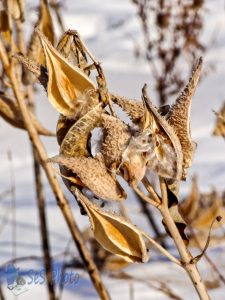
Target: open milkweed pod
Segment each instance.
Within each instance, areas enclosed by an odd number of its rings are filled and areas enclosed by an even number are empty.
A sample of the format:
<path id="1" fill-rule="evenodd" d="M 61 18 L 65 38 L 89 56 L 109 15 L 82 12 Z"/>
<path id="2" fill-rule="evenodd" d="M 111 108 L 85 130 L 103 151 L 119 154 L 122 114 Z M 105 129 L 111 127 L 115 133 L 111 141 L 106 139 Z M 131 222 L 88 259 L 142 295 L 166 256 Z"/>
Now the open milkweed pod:
<path id="1" fill-rule="evenodd" d="M 143 178 L 145 174 L 146 170 L 146 165 L 147 161 L 145 156 L 143 154 L 145 151 L 142 146 L 139 142 L 139 137 L 131 137 L 129 144 L 125 150 L 122 155 L 122 158 L 121 167 L 123 167 L 125 172 L 125 176 L 124 176 L 127 181 L 129 181 L 132 186 L 137 186 L 138 184 Z M 127 176 L 128 178 L 125 177 Z"/>
<path id="2" fill-rule="evenodd" d="M 76 188 L 75 193 L 78 200 L 83 206 L 89 216 L 93 232 L 95 238 L 104 248 L 110 252 L 122 257 L 129 262 L 147 262 L 149 258 L 147 254 L 147 250 L 142 234 L 136 226 L 125 220 L 124 220 L 118 216 L 104 212 L 90 201 Z"/>
<path id="3" fill-rule="evenodd" d="M 92 91 L 96 91 L 95 85 L 84 73 L 83 71 L 69 62 L 54 48 L 43 34 L 37 29 L 36 29 L 42 44 L 44 50 L 49 79 L 47 89 L 48 97 L 51 103 L 55 108 L 58 112 L 68 117 L 75 117 L 77 113 L 78 107 L 80 107 L 80 102 L 82 102 L 85 106 L 87 103 L 86 95 Z"/>
<path id="4" fill-rule="evenodd" d="M 110 201 L 120 201 L 126 199 L 126 194 L 115 178 L 107 169 L 103 162 L 89 157 L 71 157 L 57 156 L 48 160 L 48 161 L 56 163 L 70 170 L 78 176 L 83 185 L 93 192 L 96 196 L 102 199 Z"/>
<path id="5" fill-rule="evenodd" d="M 137 185 L 143 178 L 147 169 L 149 169 L 155 172 L 160 176 L 167 179 L 172 179 L 174 183 L 176 181 L 181 180 L 183 156 L 180 142 L 174 130 L 167 121 L 164 116 L 168 110 L 168 107 L 161 112 L 161 108 L 159 109 L 154 106 L 148 97 L 146 92 L 147 86 L 146 84 L 142 89 L 143 95 L 143 112 L 144 114 L 140 120 L 139 125 L 140 131 L 134 136 L 132 136 L 126 149 L 123 153 L 123 162 L 126 167 L 130 178 L 133 185 Z"/>
<path id="6" fill-rule="evenodd" d="M 88 140 L 90 136 L 92 130 L 100 124 L 101 114 L 103 111 L 101 104 L 99 104 L 93 108 L 76 122 L 69 128 L 67 132 L 65 132 L 66 128 L 66 122 L 69 126 L 71 124 L 66 121 L 66 118 L 64 123 L 58 124 L 57 129 L 57 140 L 61 141 L 60 150 L 60 154 L 70 157 L 81 156 L 90 156 L 88 149 Z M 65 136 L 60 136 L 62 134 Z"/>
<path id="7" fill-rule="evenodd" d="M 192 162 L 194 152 L 196 148 L 196 143 L 194 143 L 191 137 L 190 124 L 190 110 L 192 98 L 195 92 L 199 79 L 202 67 L 202 58 L 200 58 L 197 65 L 192 74 L 187 85 L 182 93 L 171 107 L 167 115 L 166 114 L 166 118 L 169 124 L 173 127 L 180 141 L 183 153 L 182 180 L 186 180 L 186 169 L 190 167 Z"/>
<path id="8" fill-rule="evenodd" d="M 143 102 L 145 109 L 145 115 L 143 120 L 143 124 L 141 124 L 142 130 L 135 138 L 134 136 L 132 143 L 136 142 L 137 153 L 141 153 L 145 159 L 147 168 L 151 169 L 159 175 L 165 178 L 176 180 L 180 180 L 182 172 L 182 166 L 183 156 L 180 143 L 178 138 L 172 127 L 168 123 L 166 119 L 159 113 L 157 108 L 153 105 L 149 98 L 148 98 L 146 90 L 147 86 L 145 85 L 143 89 Z"/>

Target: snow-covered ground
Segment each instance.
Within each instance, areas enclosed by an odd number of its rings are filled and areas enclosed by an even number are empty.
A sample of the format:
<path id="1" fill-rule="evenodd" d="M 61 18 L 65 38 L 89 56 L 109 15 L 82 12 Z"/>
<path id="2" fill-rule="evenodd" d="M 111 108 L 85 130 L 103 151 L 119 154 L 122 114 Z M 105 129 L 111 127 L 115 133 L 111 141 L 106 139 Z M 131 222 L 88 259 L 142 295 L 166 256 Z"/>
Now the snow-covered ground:
<path id="1" fill-rule="evenodd" d="M 135 9 L 129 0 L 110 0 L 106 1 L 96 0 L 89 0 L 77 1 L 67 0 L 65 4 L 64 19 L 67 29 L 76 29 L 85 40 L 88 46 L 96 58 L 100 61 L 105 72 L 110 91 L 132 98 L 140 98 L 142 85 L 147 82 L 151 87 L 151 75 L 145 62 L 134 58 L 133 52 L 134 40 L 142 41 L 142 35 Z M 192 174 L 198 174 L 201 191 L 207 191 L 214 187 L 220 191 L 224 190 L 225 168 L 225 145 L 223 139 L 211 137 L 215 118 L 212 110 L 219 109 L 225 97 L 224 85 L 225 71 L 225 13 L 223 0 L 207 0 L 206 26 L 202 39 L 209 49 L 204 56 L 204 66 L 213 65 L 214 68 L 200 84 L 194 97 L 192 108 L 192 134 L 198 145 L 193 165 L 189 172 L 188 180 L 182 185 L 181 193 L 184 195 L 189 190 Z M 12 180 L 15 180 L 16 192 L 16 216 L 17 256 L 41 256 L 38 214 L 35 201 L 31 154 L 29 141 L 25 132 L 13 128 L 0 119 L 0 193 L 10 188 Z M 155 285 L 160 281 L 167 284 L 183 299 L 198 299 L 186 274 L 176 266 L 169 262 L 160 260 L 159 256 L 152 254 L 152 261 L 144 265 L 140 264 L 129 267 L 126 271 Z M 70 240 L 69 232 L 50 190 L 46 184 L 47 214 L 52 254 L 55 258 L 55 267 L 59 267 L 63 260 L 63 253 Z M 103 279 L 113 299 L 133 299 L 137 300 L 152 299 L 169 299 L 166 295 L 143 282 L 112 279 L 104 275 Z M 12 258 L 12 210 L 10 206 L 13 196 L 9 195 L 0 200 L 0 267 Z M 99 299 L 87 275 L 83 270 L 71 270 L 79 275 L 79 280 L 73 285 L 66 285 L 62 299 Z M 38 115 L 46 127 L 54 131 L 58 115 L 48 102 L 45 94 L 41 88 L 37 102 Z M 32 282 L 28 287 L 28 291 L 21 294 L 17 299 L 47 299 L 45 285 Z M 140 215 L 138 207 L 133 200 L 125 202 L 134 221 L 144 229 L 147 225 Z M 209 251 L 213 260 L 219 265 L 221 273 L 225 274 L 224 248 L 220 247 Z M 41 270 L 42 264 L 40 260 L 27 260 L 16 263 L 16 267 L 20 268 L 21 272 L 25 272 L 30 269 L 35 270 Z M 81 229 L 88 224 L 87 218 L 80 215 L 78 207 L 69 194 L 65 191 L 71 200 L 74 215 Z M 55 155 L 58 151 L 57 141 L 53 138 L 42 138 L 50 156 Z M 225 300 L 225 287 L 209 290 L 212 299 Z M 200 269 L 204 279 L 213 281 L 213 277 L 206 263 L 200 262 Z M 3 291 L 7 299 L 13 299 L 14 295 L 7 287 L 2 268 L 2 275 Z M 76 256 L 76 250 L 71 242 L 69 250 Z M 32 21 L 35 17 L 34 13 L 27 15 Z M 8 158 L 9 150 L 12 155 L 12 163 Z M 28 1 L 31 7 L 36 1 Z M 154 100 L 154 90 L 150 92 Z M 213 39 L 214 43 L 210 44 Z"/>

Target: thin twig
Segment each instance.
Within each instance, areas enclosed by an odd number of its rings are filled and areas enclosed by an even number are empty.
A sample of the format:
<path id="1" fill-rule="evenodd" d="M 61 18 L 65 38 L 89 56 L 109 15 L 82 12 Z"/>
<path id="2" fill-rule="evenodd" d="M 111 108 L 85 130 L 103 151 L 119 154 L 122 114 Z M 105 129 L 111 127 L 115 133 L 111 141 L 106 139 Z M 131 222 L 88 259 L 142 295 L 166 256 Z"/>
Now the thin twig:
<path id="1" fill-rule="evenodd" d="M 150 225 L 154 232 L 156 236 L 156 239 L 160 241 L 161 246 L 167 249 L 167 247 L 164 240 L 162 239 L 162 235 L 160 231 L 152 213 L 150 209 L 149 208 L 149 204 L 145 201 L 139 196 L 137 194 L 137 199 L 141 207 L 141 209 L 143 213 L 146 217 L 149 222 Z"/>
<path id="2" fill-rule="evenodd" d="M 145 187 L 150 194 L 156 202 L 161 203 L 161 200 L 159 196 L 155 191 L 153 187 L 145 175 L 144 178 L 143 177 L 142 182 Z"/>
<path id="3" fill-rule="evenodd" d="M 142 198 L 142 199 L 151 204 L 157 208 L 158 208 L 162 205 L 159 203 L 158 203 L 152 199 L 150 198 L 146 195 L 136 186 L 132 186 L 132 187 L 136 194 Z"/>
<path id="4" fill-rule="evenodd" d="M 223 275 L 221 273 L 215 264 L 211 259 L 205 251 L 204 256 L 206 260 L 209 264 L 213 270 L 218 276 L 219 280 L 224 284 L 225 284 L 225 279 Z M 197 245 L 197 247 L 201 250 L 199 251 L 203 251 L 203 250 L 195 233 L 192 227 L 191 226 L 190 224 L 189 227 L 192 237 L 195 241 Z"/>
<path id="5" fill-rule="evenodd" d="M 152 245 L 163 254 L 167 257 L 173 262 L 180 266 L 182 265 L 180 261 L 177 259 L 164 248 L 148 235 L 144 232 L 142 232 L 142 233 L 145 237 L 150 243 Z"/>

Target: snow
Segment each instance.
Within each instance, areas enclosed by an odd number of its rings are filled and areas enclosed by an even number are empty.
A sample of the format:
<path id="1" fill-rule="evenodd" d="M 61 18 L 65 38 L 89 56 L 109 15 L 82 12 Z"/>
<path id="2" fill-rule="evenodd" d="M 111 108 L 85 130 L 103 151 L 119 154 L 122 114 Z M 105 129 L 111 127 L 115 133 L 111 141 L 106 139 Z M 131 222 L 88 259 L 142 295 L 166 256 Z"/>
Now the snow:
<path id="1" fill-rule="evenodd" d="M 142 36 L 135 10 L 130 1 L 108 0 L 109 1 L 91 0 L 76 1 L 66 0 L 65 5 L 64 19 L 67 29 L 76 29 L 85 40 L 92 53 L 102 64 L 107 79 L 109 90 L 128 97 L 140 99 L 141 89 L 145 82 L 151 87 L 151 74 L 145 62 L 134 58 L 134 40 L 142 42 Z M 225 33 L 224 26 L 225 20 L 224 1 L 220 0 L 212 1 L 207 0 L 206 27 L 202 38 L 208 49 L 204 57 L 204 66 L 206 70 L 211 64 L 214 68 L 201 82 L 194 97 L 191 116 L 192 120 L 191 124 L 193 137 L 198 144 L 193 164 L 186 182 L 182 184 L 181 194 L 185 195 L 189 191 L 192 174 L 198 174 L 201 191 L 207 191 L 214 187 L 220 191 L 224 190 L 225 166 L 224 143 L 222 139 L 211 136 L 215 119 L 212 110 L 218 110 L 224 100 L 225 54 Z M 17 256 L 38 256 L 38 260 L 29 260 L 21 261 L 15 264 L 25 275 L 28 269 L 38 270 L 42 269 L 38 214 L 36 206 L 33 180 L 31 151 L 28 137 L 25 132 L 12 128 L 0 118 L 0 193 L 10 188 L 10 184 L 13 175 L 15 179 L 16 192 Z M 183 299 L 190 299 L 194 300 L 198 298 L 185 272 L 153 251 L 152 258 L 149 263 L 130 266 L 125 272 L 156 285 L 159 280 L 168 284 L 174 292 Z M 63 253 L 70 239 L 67 227 L 59 209 L 56 204 L 54 197 L 45 180 L 45 191 L 47 202 L 47 211 L 51 247 L 55 268 L 60 267 L 63 261 Z M 112 299 L 132 299 L 131 294 L 135 300 L 154 299 L 165 300 L 169 297 L 144 283 L 136 280 L 123 280 L 113 279 L 103 274 L 103 279 L 108 289 Z M 12 258 L 12 231 L 11 194 L 0 200 L 0 267 Z M 76 285 L 65 286 L 61 299 L 99 299 L 86 273 L 79 269 L 71 269 L 79 274 L 79 280 Z M 38 116 L 46 127 L 54 131 L 58 115 L 48 102 L 45 94 L 39 86 L 39 95 L 37 102 Z M 37 284 L 31 284 L 27 291 L 18 296 L 18 299 L 47 299 L 46 289 L 45 285 Z M 148 224 L 139 215 L 139 209 L 133 197 L 126 205 L 135 223 L 144 229 Z M 88 224 L 87 218 L 80 215 L 78 207 L 62 183 L 65 192 L 70 200 L 75 218 L 81 229 L 85 228 Z M 210 257 L 220 266 L 220 270 L 225 275 L 224 248 L 220 247 L 209 251 Z M 57 154 L 58 146 L 55 138 L 42 138 L 50 156 Z M 212 299 L 224 300 L 225 288 L 222 286 L 209 291 Z M 199 266 L 204 278 L 209 280 L 214 279 L 206 263 L 202 261 Z M 13 293 L 7 288 L 2 268 L 2 284 L 3 291 L 7 299 L 14 299 Z M 74 257 L 78 255 L 74 244 L 70 243 L 70 252 Z M 29 20 L 35 20 L 35 15 L 32 11 L 28 16 Z M 150 88 L 152 99 L 156 99 L 154 89 Z M 8 158 L 8 150 L 12 155 L 12 164 Z M 29 4 L 31 8 L 36 1 L 30 1 Z"/>

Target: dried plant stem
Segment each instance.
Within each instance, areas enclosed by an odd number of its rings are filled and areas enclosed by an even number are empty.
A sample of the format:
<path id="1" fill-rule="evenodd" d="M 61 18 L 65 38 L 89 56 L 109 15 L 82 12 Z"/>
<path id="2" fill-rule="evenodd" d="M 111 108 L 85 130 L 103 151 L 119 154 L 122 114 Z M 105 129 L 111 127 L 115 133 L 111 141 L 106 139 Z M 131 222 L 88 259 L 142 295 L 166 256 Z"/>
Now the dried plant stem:
<path id="1" fill-rule="evenodd" d="M 160 185 L 162 196 L 162 206 L 160 207 L 160 211 L 163 217 L 165 223 L 174 241 L 181 258 L 181 262 L 183 267 L 188 274 L 201 300 L 205 300 L 210 299 L 208 293 L 204 284 L 200 276 L 199 272 L 195 263 L 193 262 L 193 258 L 186 246 L 169 211 L 168 206 L 167 188 L 164 180 L 160 178 Z"/>
<path id="2" fill-rule="evenodd" d="M 152 245 L 157 249 L 163 254 L 167 257 L 173 262 L 180 266 L 181 266 L 181 262 L 177 259 L 164 248 L 148 235 L 144 232 L 141 233 L 145 236 L 145 237 L 150 243 Z"/>
<path id="3" fill-rule="evenodd" d="M 54 284 L 52 276 L 52 261 L 50 253 L 50 248 L 48 234 L 47 223 L 45 209 L 45 199 L 43 191 L 43 187 L 41 177 L 41 172 L 40 165 L 38 161 L 38 157 L 37 152 L 33 146 L 33 153 L 34 169 L 35 177 L 36 195 L 38 207 L 40 223 L 41 231 L 42 245 L 42 249 L 44 258 L 44 262 L 46 273 L 47 285 L 48 289 L 49 297 L 50 300 L 56 300 Z"/>
<path id="4" fill-rule="evenodd" d="M 161 203 L 161 200 L 159 196 L 155 191 L 153 187 L 149 181 L 146 176 L 142 179 L 142 182 L 145 187 L 150 194 L 156 202 Z"/>
<path id="5" fill-rule="evenodd" d="M 213 270 L 218 276 L 219 280 L 224 284 L 225 284 L 225 279 L 224 277 L 219 270 L 215 264 L 207 254 L 208 253 L 204 252 L 204 256 L 206 260 Z M 197 237 L 192 227 L 191 226 L 190 224 L 189 227 L 189 228 L 191 232 L 191 234 L 197 245 L 197 246 L 202 253 L 203 250 Z"/>
<path id="6" fill-rule="evenodd" d="M 34 173 L 36 193 L 36 197 L 39 215 L 41 236 L 42 243 L 42 247 L 46 276 L 48 295 L 49 300 L 56 300 L 55 289 L 53 278 L 52 269 L 52 261 L 50 251 L 50 247 L 48 231 L 47 224 L 45 209 L 45 199 L 42 182 L 41 174 L 41 170 L 37 151 L 32 142 L 31 144 L 33 159 Z M 19 19 L 15 22 L 17 42 L 20 52 L 24 54 L 26 50 L 25 44 L 25 40 L 23 26 L 22 22 Z M 26 89 L 28 101 L 30 112 L 35 113 L 35 109 L 33 95 L 33 87 L 29 85 Z"/>
<path id="7" fill-rule="evenodd" d="M 73 217 L 73 215 L 67 199 L 65 198 L 60 186 L 57 180 L 51 165 L 46 162 L 48 158 L 46 151 L 33 124 L 31 119 L 30 114 L 24 101 L 23 94 L 19 86 L 18 80 L 10 66 L 7 55 L 6 51 L 1 40 L 0 41 L 0 56 L 6 73 L 11 82 L 14 95 L 17 100 L 26 127 L 31 141 L 37 151 L 39 161 L 45 172 L 58 204 L 69 228 L 73 239 L 75 243 L 86 268 L 93 283 L 101 299 L 105 300 L 110 299 L 107 291 L 102 281 L 98 270 L 92 258 L 83 241 L 82 236 L 76 223 Z"/>
<path id="8" fill-rule="evenodd" d="M 147 202 L 142 199 L 142 198 L 137 195 L 137 199 L 141 207 L 141 209 L 143 213 L 146 217 L 155 234 L 157 241 L 158 239 L 160 243 L 163 248 L 167 249 L 167 247 L 163 239 L 162 240 L 162 235 L 160 231 L 152 213 Z"/>
<path id="9" fill-rule="evenodd" d="M 132 186 L 133 189 L 137 195 L 147 202 L 151 204 L 157 208 L 159 208 L 161 205 L 162 204 L 155 201 L 147 196 L 136 186 Z"/>

